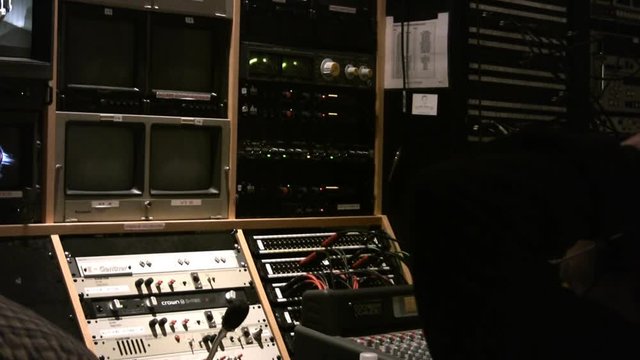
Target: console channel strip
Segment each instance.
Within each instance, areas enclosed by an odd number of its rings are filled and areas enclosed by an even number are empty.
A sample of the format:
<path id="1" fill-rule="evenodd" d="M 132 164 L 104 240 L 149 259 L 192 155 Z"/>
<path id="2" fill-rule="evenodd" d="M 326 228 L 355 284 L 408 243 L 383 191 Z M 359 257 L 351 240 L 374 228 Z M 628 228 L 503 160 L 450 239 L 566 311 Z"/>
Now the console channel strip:
<path id="1" fill-rule="evenodd" d="M 401 263 L 409 255 L 401 251 L 396 251 L 392 245 L 393 239 L 382 230 L 322 229 L 315 231 L 306 229 L 298 231 L 244 231 L 247 241 L 273 311 L 288 348 L 290 355 L 293 351 L 294 328 L 301 322 L 302 306 L 302 295 L 306 290 L 321 289 L 352 289 L 385 286 L 406 283 L 401 271 Z"/>
<path id="2" fill-rule="evenodd" d="M 66 239 L 68 262 L 98 356 L 102 359 L 201 359 L 206 357 L 219 333 L 226 308 L 235 301 L 245 301 L 250 305 L 247 317 L 238 328 L 227 333 L 218 350 L 215 359 L 281 359 L 280 354 L 264 310 L 259 301 L 244 258 L 232 234 L 211 236 L 209 245 L 205 241 L 208 234 L 184 234 L 180 235 L 158 235 L 154 245 L 154 236 L 139 238 L 126 236 L 89 239 Z M 118 253 L 127 242 L 131 244 L 130 249 L 154 248 L 159 252 Z M 96 252 L 91 248 L 109 247 L 109 242 L 114 246 L 106 255 L 87 255 Z M 75 240 L 85 240 L 86 246 Z M 81 256 L 74 256 L 76 249 Z M 143 244 L 134 244 L 135 239 Z M 188 251 L 168 251 L 172 249 Z"/>

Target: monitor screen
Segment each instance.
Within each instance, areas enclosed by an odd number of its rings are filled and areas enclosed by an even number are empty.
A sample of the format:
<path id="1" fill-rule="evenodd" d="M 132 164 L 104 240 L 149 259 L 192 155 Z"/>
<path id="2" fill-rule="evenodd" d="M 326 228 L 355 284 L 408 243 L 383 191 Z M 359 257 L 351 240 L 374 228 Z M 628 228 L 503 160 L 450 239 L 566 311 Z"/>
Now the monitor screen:
<path id="1" fill-rule="evenodd" d="M 6 57 L 31 58 L 32 37 L 33 0 L 0 0 L 0 57 Z"/>
<path id="2" fill-rule="evenodd" d="M 66 20 L 64 50 L 65 80 L 66 84 L 132 88 L 136 87 L 136 48 L 143 45 L 138 43 L 136 32 L 136 23 L 132 17 L 124 16 L 118 16 L 123 10 L 102 8 L 102 11 L 112 15 L 101 13 L 95 14 L 98 10 L 90 8 L 92 17 L 83 12 L 70 7 Z M 74 4 L 80 8 L 87 6 Z"/>
<path id="3" fill-rule="evenodd" d="M 219 193 L 219 180 L 215 175 L 220 173 L 220 149 L 221 129 L 217 127 L 154 124 L 151 129 L 150 158 L 150 190 L 152 194 L 188 193 L 215 194 Z"/>
<path id="4" fill-rule="evenodd" d="M 3 127 L 3 125 L 0 129 L 0 190 L 16 190 L 21 187 L 23 180 L 21 177 L 21 167 L 25 165 L 29 165 L 31 159 L 25 158 L 23 153 L 22 144 L 23 137 L 20 129 L 14 126 Z"/>
<path id="5" fill-rule="evenodd" d="M 214 47 L 224 46 L 220 44 L 215 44 L 213 32 L 209 29 L 179 26 L 160 23 L 152 26 L 151 39 L 151 52 L 150 85 L 153 90 L 171 90 L 201 92 L 212 92 L 214 87 Z"/>
<path id="6" fill-rule="evenodd" d="M 141 176 L 144 140 L 144 124 L 121 123 L 69 122 L 66 129 L 65 170 L 66 193 L 72 195 L 129 194 L 141 194 L 143 186 Z"/>

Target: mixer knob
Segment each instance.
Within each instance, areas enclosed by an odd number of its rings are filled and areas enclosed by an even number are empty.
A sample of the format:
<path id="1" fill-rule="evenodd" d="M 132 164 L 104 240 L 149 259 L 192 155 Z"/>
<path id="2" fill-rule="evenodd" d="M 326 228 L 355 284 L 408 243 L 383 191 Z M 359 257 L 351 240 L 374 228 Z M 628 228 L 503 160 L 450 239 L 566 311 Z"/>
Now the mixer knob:
<path id="1" fill-rule="evenodd" d="M 336 62 L 329 58 L 326 58 L 322 61 L 321 66 L 321 73 L 326 79 L 334 78 L 338 77 L 340 74 L 340 65 Z"/>
<path id="2" fill-rule="evenodd" d="M 373 78 L 373 70 L 367 66 L 361 66 L 359 69 L 359 76 L 361 80 L 365 81 L 369 80 Z"/>
<path id="3" fill-rule="evenodd" d="M 352 79 L 358 76 L 359 76 L 359 69 L 351 64 L 348 64 L 345 68 L 345 75 L 347 79 Z"/>

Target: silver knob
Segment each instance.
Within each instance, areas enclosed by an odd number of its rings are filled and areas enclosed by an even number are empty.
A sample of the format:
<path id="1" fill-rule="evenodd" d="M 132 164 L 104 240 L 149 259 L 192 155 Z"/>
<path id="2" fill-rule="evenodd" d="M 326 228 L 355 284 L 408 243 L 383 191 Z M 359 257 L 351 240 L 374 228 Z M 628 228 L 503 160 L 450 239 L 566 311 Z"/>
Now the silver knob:
<path id="1" fill-rule="evenodd" d="M 373 70 L 367 66 L 361 66 L 359 69 L 359 75 L 360 79 L 364 81 L 369 80 L 373 78 Z"/>
<path id="2" fill-rule="evenodd" d="M 347 64 L 345 68 L 345 75 L 347 79 L 352 79 L 358 76 L 359 76 L 359 69 L 351 64 Z"/>
<path id="3" fill-rule="evenodd" d="M 329 58 L 326 58 L 322 61 L 321 66 L 321 73 L 326 79 L 334 78 L 338 77 L 340 74 L 340 65 L 336 62 Z"/>

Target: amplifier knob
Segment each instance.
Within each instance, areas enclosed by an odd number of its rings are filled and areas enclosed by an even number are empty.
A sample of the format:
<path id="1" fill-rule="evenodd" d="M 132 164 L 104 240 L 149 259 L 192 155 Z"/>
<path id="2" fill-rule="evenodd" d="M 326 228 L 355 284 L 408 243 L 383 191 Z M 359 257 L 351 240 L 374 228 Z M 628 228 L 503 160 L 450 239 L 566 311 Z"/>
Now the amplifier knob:
<path id="1" fill-rule="evenodd" d="M 356 67 L 350 64 L 348 64 L 345 68 L 345 75 L 347 78 L 348 79 L 352 79 L 358 76 L 359 76 L 359 69 Z"/>
<path id="2" fill-rule="evenodd" d="M 167 322 L 168 321 L 166 317 L 164 317 L 160 319 L 158 323 L 161 328 L 165 328 L 164 327 Z"/>
<path id="3" fill-rule="evenodd" d="M 235 290 L 231 290 L 225 293 L 225 299 L 229 302 L 230 302 L 236 299 L 236 294 Z"/>
<path id="4" fill-rule="evenodd" d="M 364 81 L 369 80 L 373 78 L 373 70 L 367 66 L 361 66 L 359 69 L 359 75 L 360 79 Z"/>
<path id="5" fill-rule="evenodd" d="M 158 305 L 157 298 L 153 296 L 152 295 L 149 299 L 145 300 L 145 305 L 148 307 L 146 308 L 152 309 L 156 306 Z"/>
<path id="6" fill-rule="evenodd" d="M 338 77 L 340 74 L 340 65 L 336 62 L 329 58 L 326 58 L 322 61 L 321 66 L 321 73 L 325 78 L 329 79 Z"/>
<path id="7" fill-rule="evenodd" d="M 114 299 L 110 302 L 109 306 L 110 310 L 114 311 L 112 312 L 117 312 L 124 307 L 120 302 L 118 299 Z"/>
<path id="8" fill-rule="evenodd" d="M 143 278 L 139 278 L 134 282 L 135 286 L 137 289 L 141 289 L 142 286 L 144 282 L 144 279 Z"/>

